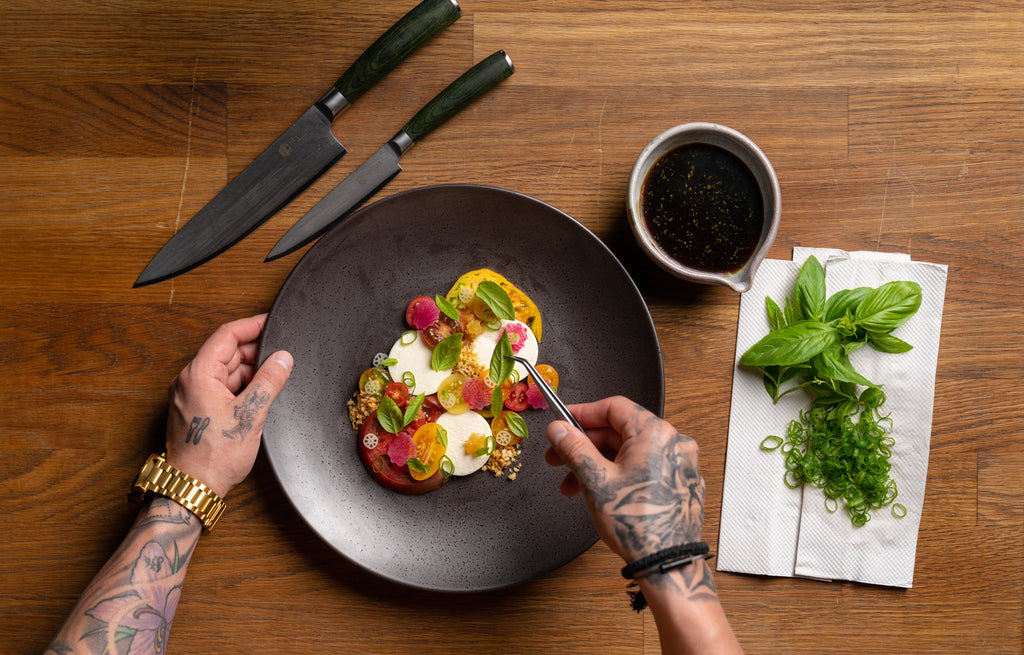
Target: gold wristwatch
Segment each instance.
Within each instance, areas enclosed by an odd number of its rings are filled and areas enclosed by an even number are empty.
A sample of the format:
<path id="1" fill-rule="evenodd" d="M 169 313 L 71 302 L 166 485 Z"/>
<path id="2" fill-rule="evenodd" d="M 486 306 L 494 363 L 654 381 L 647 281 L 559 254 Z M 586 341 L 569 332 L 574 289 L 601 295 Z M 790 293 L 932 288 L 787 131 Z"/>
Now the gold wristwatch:
<path id="1" fill-rule="evenodd" d="M 210 531 L 227 508 L 224 501 L 209 487 L 167 463 L 165 454 L 151 454 L 145 463 L 128 495 L 129 502 L 138 505 L 155 494 L 167 497 L 179 503 L 199 518 L 206 530 Z"/>

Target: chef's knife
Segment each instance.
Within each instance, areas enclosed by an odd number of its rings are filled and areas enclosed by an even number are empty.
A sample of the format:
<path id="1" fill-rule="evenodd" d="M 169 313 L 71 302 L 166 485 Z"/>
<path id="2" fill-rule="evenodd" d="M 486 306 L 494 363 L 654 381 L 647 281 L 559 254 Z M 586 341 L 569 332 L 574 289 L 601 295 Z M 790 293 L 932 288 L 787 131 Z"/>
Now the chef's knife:
<path id="1" fill-rule="evenodd" d="M 173 236 L 149 263 L 133 286 L 138 287 L 168 279 L 197 267 L 224 252 L 262 224 L 292 200 L 346 153 L 346 149 L 334 136 L 331 130 L 333 119 L 424 43 L 460 17 L 460 9 L 456 0 L 423 0 L 379 38 L 350 66 L 329 91 Z"/>
<path id="2" fill-rule="evenodd" d="M 417 141 L 445 122 L 474 100 L 514 73 L 512 62 L 504 51 L 498 51 L 466 72 L 436 96 L 415 115 L 394 137 L 322 199 L 285 234 L 267 256 L 266 261 L 271 261 L 290 253 L 319 236 L 377 192 L 402 171 L 398 159 Z"/>

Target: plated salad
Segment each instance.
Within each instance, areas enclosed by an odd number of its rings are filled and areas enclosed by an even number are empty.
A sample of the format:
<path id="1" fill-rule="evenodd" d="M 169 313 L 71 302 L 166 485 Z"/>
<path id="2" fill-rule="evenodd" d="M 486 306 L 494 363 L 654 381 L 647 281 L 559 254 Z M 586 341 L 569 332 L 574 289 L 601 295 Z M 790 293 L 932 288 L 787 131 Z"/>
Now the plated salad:
<path id="1" fill-rule="evenodd" d="M 558 388 L 558 372 L 549 364 L 537 364 L 542 330 L 541 312 L 530 298 L 503 276 L 486 268 L 463 274 L 445 295 L 419 296 L 409 300 L 405 314 L 406 327 L 388 353 L 377 353 L 371 365 L 359 377 L 357 388 L 347 406 L 356 433 L 359 457 L 370 474 L 380 485 L 400 493 L 415 495 L 433 492 L 454 477 L 463 477 L 482 470 L 514 480 L 520 469 L 520 443 L 529 433 L 521 412 L 548 407 L 545 400 L 523 366 L 506 357 L 515 354 L 528 360 L 551 387 Z"/>

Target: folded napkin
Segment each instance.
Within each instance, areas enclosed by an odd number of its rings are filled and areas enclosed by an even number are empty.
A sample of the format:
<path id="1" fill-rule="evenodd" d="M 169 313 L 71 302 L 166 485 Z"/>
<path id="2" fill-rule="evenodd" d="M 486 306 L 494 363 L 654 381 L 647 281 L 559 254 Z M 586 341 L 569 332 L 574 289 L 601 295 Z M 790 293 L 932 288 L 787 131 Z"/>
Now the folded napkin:
<path id="1" fill-rule="evenodd" d="M 768 435 L 785 436 L 789 422 L 811 406 L 809 394 L 799 391 L 786 395 L 776 405 L 765 390 L 758 370 L 735 366 L 717 561 L 718 570 L 777 576 L 801 576 L 828 580 L 835 579 L 898 587 L 912 587 L 918 529 L 924 497 L 931 430 L 935 375 L 947 273 L 947 266 L 913 261 L 908 255 L 796 248 L 793 261 L 767 260 L 762 263 L 752 286 L 741 298 L 735 360 L 769 331 L 764 299 L 771 296 L 781 307 L 792 292 L 802 264 L 812 253 L 825 267 L 826 294 L 861 286 L 875 287 L 892 280 L 917 281 L 922 287 L 922 303 L 916 315 L 891 333 L 913 345 L 913 350 L 900 354 L 880 353 L 867 345 L 850 354 L 851 361 L 859 374 L 881 385 L 887 399 L 882 411 L 892 414 L 892 475 L 900 493 L 896 501 L 906 506 L 906 517 L 895 518 L 888 507 L 872 511 L 870 521 L 862 527 L 853 527 L 842 503 L 835 513 L 827 511 L 823 492 L 812 484 L 793 490 L 784 485 L 785 462 L 781 452 L 761 450 L 760 443 Z"/>

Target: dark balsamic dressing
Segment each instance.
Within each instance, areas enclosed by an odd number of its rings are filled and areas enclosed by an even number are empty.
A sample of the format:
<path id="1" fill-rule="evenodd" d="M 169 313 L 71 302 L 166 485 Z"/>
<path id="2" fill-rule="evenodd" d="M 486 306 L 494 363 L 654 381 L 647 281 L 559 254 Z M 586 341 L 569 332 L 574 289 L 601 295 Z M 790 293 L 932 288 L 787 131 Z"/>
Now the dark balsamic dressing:
<path id="1" fill-rule="evenodd" d="M 764 219 L 763 201 L 756 179 L 749 169 L 738 157 L 720 147 L 703 144 L 691 144 L 678 147 L 662 156 L 649 171 L 641 190 L 641 212 L 647 227 L 656 242 L 667 254 L 688 267 L 708 272 L 731 273 L 740 269 L 753 255 L 761 236 Z"/>

